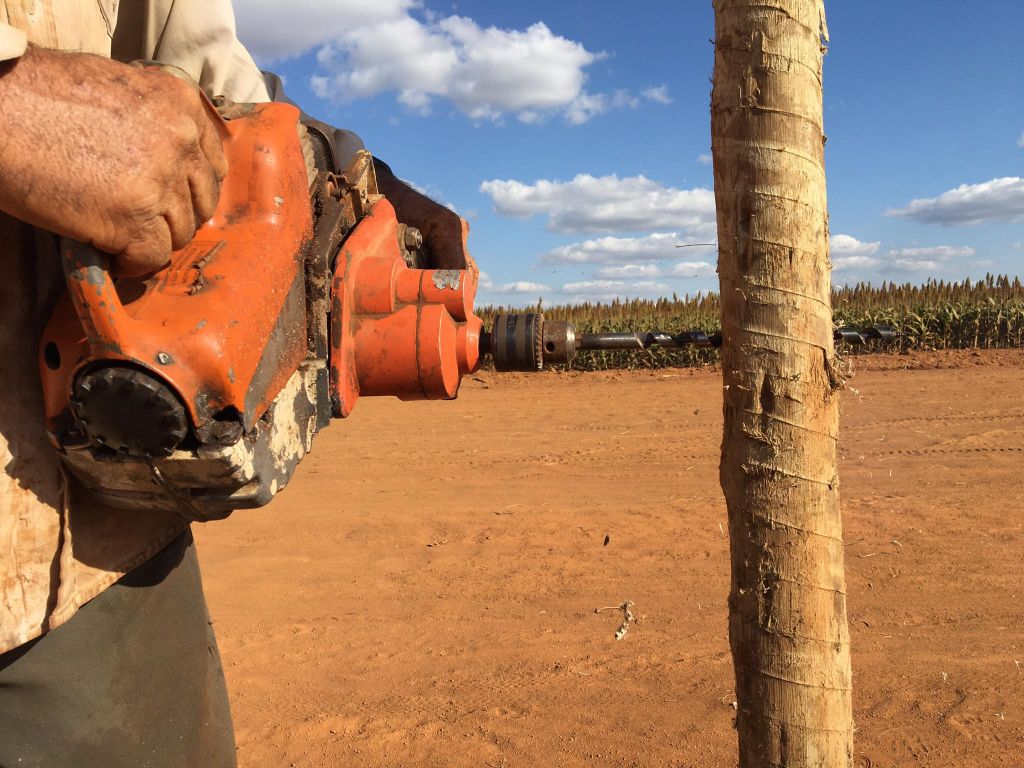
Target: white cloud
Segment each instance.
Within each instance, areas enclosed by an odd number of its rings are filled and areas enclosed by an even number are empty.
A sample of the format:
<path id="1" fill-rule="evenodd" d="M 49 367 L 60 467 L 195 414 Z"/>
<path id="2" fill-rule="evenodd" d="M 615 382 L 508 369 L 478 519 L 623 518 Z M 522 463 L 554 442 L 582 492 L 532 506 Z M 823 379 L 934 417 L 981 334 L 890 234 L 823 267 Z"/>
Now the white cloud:
<path id="1" fill-rule="evenodd" d="M 469 17 L 449 16 L 425 23 L 404 11 L 393 18 L 352 27 L 332 37 L 317 57 L 325 72 L 310 81 L 316 95 L 342 104 L 394 90 L 400 103 L 417 113 L 428 114 L 436 97 L 449 100 L 462 112 L 475 120 L 495 120 L 512 113 L 525 123 L 540 122 L 545 113 L 563 112 L 570 123 L 580 124 L 615 107 L 628 106 L 622 95 L 588 94 L 584 89 L 585 69 L 605 55 L 589 51 L 580 43 L 555 34 L 540 21 L 520 31 L 481 27 Z"/>
<path id="2" fill-rule="evenodd" d="M 610 103 L 613 108 L 623 108 L 636 109 L 640 104 L 640 99 L 625 90 L 621 89 L 615 91 L 610 98 Z"/>
<path id="3" fill-rule="evenodd" d="M 553 289 L 548 285 L 540 283 L 523 281 L 516 281 L 497 285 L 487 272 L 481 271 L 479 274 L 478 284 L 480 289 L 490 292 L 500 294 L 518 294 L 523 293 L 527 294 L 546 293 L 552 292 Z"/>
<path id="4" fill-rule="evenodd" d="M 525 281 L 516 281 L 512 282 L 493 286 L 492 289 L 495 293 L 508 294 L 525 294 L 548 293 L 552 291 L 551 287 L 545 284 Z"/>
<path id="5" fill-rule="evenodd" d="M 652 262 L 678 259 L 689 256 L 713 253 L 716 246 L 689 243 L 677 233 L 654 233 L 643 237 L 617 237 L 609 236 L 558 247 L 542 255 L 542 261 L 554 264 L 597 264 L 620 265 L 624 262 Z M 693 245 L 681 250 L 678 245 Z"/>
<path id="6" fill-rule="evenodd" d="M 645 89 L 641 94 L 646 99 L 660 104 L 667 105 L 672 103 L 672 99 L 669 94 L 667 85 L 663 84 Z"/>
<path id="7" fill-rule="evenodd" d="M 941 272 L 957 259 L 967 258 L 976 254 L 972 247 L 943 245 L 933 246 L 916 246 L 891 249 L 882 257 L 877 255 L 880 247 L 880 242 L 865 242 L 848 235 L 837 234 L 830 237 L 830 246 L 833 268 L 836 272 L 857 269 L 923 273 Z M 846 276 L 844 280 L 849 283 L 853 278 Z"/>
<path id="8" fill-rule="evenodd" d="M 852 236 L 844 234 L 835 234 L 830 237 L 830 251 L 833 270 L 840 271 L 855 268 L 873 268 L 880 265 L 881 261 L 874 256 L 880 248 L 881 242 L 868 242 L 860 241 Z"/>
<path id="9" fill-rule="evenodd" d="M 1024 132 L 1023 130 L 1017 142 L 1018 147 L 1023 148 L 1024 148 Z"/>
<path id="10" fill-rule="evenodd" d="M 601 279 L 644 278 L 693 278 L 709 276 L 715 274 L 715 266 L 709 262 L 678 262 L 666 267 L 653 264 L 626 264 L 618 266 L 602 267 L 594 271 L 594 277 Z"/>
<path id="11" fill-rule="evenodd" d="M 969 257 L 975 255 L 975 249 L 968 247 L 942 245 L 940 246 L 899 248 L 890 250 L 887 255 L 890 266 L 896 270 L 904 272 L 933 273 L 941 271 L 948 267 L 952 261 L 958 258 Z"/>
<path id="12" fill-rule="evenodd" d="M 661 267 L 654 264 L 626 264 L 618 266 L 613 266 L 605 267 L 595 270 L 594 277 L 601 279 L 642 278 L 655 278 L 662 277 L 664 271 Z"/>
<path id="13" fill-rule="evenodd" d="M 930 274 L 940 271 L 945 266 L 943 262 L 931 259 L 897 259 L 891 264 L 895 269 L 902 272 L 910 272 Z"/>
<path id="14" fill-rule="evenodd" d="M 588 121 L 595 116 L 605 113 L 609 107 L 607 97 L 602 94 L 591 94 L 581 90 L 578 95 L 567 105 L 565 113 L 567 121 L 573 125 L 579 125 Z"/>
<path id="15" fill-rule="evenodd" d="M 539 213 L 548 215 L 548 230 L 567 233 L 627 232 L 686 229 L 695 234 L 713 235 L 715 227 L 715 205 L 713 191 L 701 188 L 686 190 L 668 187 L 642 176 L 620 178 L 616 175 L 597 177 L 581 173 L 569 182 L 541 180 L 529 185 L 513 180 L 490 180 L 481 184 L 480 190 L 491 197 L 496 213 L 524 219 Z"/>
<path id="16" fill-rule="evenodd" d="M 665 283 L 653 281 L 635 280 L 636 281 L 596 279 L 568 283 L 562 286 L 561 292 L 578 300 L 607 301 L 618 297 L 661 296 L 671 292 L 671 287 Z"/>
<path id="17" fill-rule="evenodd" d="M 281 0 L 233 0 L 238 36 L 257 60 L 266 63 L 300 55 L 321 45 L 326 41 L 343 37 L 349 30 L 391 21 L 402 17 L 417 4 L 416 0 L 375 0 L 371 3 L 364 0 L 289 0 L 283 13 Z"/>
<path id="18" fill-rule="evenodd" d="M 697 162 L 703 165 L 709 166 L 712 165 L 713 159 L 712 155 L 709 153 L 703 153 L 697 156 Z"/>
<path id="19" fill-rule="evenodd" d="M 680 278 L 692 278 L 709 276 L 716 274 L 716 269 L 715 265 L 709 262 L 702 262 L 682 261 L 674 264 L 666 271 L 665 275 Z"/>
<path id="20" fill-rule="evenodd" d="M 830 236 L 830 250 L 833 255 L 846 256 L 872 256 L 879 250 L 880 242 L 870 242 L 860 241 L 852 236 L 844 234 L 836 234 Z"/>
<path id="21" fill-rule="evenodd" d="M 471 18 L 458 15 L 443 16 L 424 7 L 422 0 L 291 0 L 284 6 L 277 0 L 234 0 L 239 36 L 258 60 L 265 64 L 316 50 L 320 72 L 309 80 L 315 95 L 343 104 L 393 91 L 399 103 L 416 114 L 429 114 L 436 99 L 447 99 L 473 120 L 498 120 L 509 114 L 525 124 L 538 124 L 558 113 L 575 126 L 614 109 L 636 109 L 643 101 L 664 104 L 672 102 L 665 85 L 647 88 L 638 96 L 624 90 L 594 94 L 584 89 L 587 68 L 608 54 L 588 50 L 582 43 L 557 34 L 541 21 L 519 30 L 482 27 Z"/>
<path id="22" fill-rule="evenodd" d="M 883 263 L 880 259 L 868 256 L 856 255 L 851 256 L 839 257 L 832 257 L 832 266 L 834 271 L 841 271 L 850 269 L 865 268 L 874 268 L 879 266 Z"/>
<path id="23" fill-rule="evenodd" d="M 640 99 L 625 90 L 618 90 L 611 94 L 593 94 L 583 91 L 567 106 L 565 113 L 566 120 L 571 124 L 578 125 L 586 122 L 595 116 L 617 109 L 637 109 L 640 104 Z"/>
<path id="24" fill-rule="evenodd" d="M 943 193 L 937 197 L 916 199 L 903 208 L 887 210 L 886 215 L 910 219 L 926 223 L 935 223 L 945 225 L 973 225 L 991 221 L 1024 222 L 1024 177 L 1004 177 L 977 184 L 965 184 Z"/>
<path id="25" fill-rule="evenodd" d="M 889 250 L 888 255 L 892 258 L 935 258 L 943 260 L 949 260 L 954 258 L 974 255 L 975 249 L 970 247 L 941 245 L 942 246 L 916 247 L 911 247 Z"/>

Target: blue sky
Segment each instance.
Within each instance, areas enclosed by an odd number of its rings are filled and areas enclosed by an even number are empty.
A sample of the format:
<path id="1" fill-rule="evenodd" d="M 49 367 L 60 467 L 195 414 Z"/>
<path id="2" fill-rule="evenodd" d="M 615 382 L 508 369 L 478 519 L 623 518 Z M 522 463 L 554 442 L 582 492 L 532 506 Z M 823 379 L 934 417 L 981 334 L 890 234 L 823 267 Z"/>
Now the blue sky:
<path id="1" fill-rule="evenodd" d="M 714 247 L 694 244 L 715 242 L 709 127 L 713 18 L 710 0 L 610 2 L 444 2 L 405 0 L 291 0 L 284 11 L 277 0 L 234 0 L 241 38 L 261 64 L 285 77 L 288 94 L 316 117 L 355 132 L 402 177 L 463 214 L 471 223 L 470 248 L 487 277 L 478 303 L 525 304 L 543 295 L 546 303 L 691 293 L 717 288 Z M 827 5 L 831 44 L 825 63 L 825 110 L 834 282 L 976 278 L 990 272 L 1024 275 L 1024 53 L 1019 38 L 1024 26 L 1024 2 L 995 0 L 973 7 L 951 0 L 831 0 Z"/>

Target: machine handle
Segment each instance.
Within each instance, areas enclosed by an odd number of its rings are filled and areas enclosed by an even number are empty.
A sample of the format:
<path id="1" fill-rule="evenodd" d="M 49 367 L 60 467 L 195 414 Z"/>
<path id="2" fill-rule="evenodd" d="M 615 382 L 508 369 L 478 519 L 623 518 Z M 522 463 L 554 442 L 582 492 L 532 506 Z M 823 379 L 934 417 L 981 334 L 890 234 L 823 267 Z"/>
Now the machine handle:
<path id="1" fill-rule="evenodd" d="M 100 251 L 93 246 L 67 238 L 61 238 L 60 245 L 62 264 L 70 298 L 86 336 L 91 352 L 97 355 L 121 350 L 125 325 L 129 320 L 110 273 L 110 255 Z"/>
<path id="2" fill-rule="evenodd" d="M 71 300 L 84 331 L 92 354 L 96 355 L 120 352 L 125 328 L 130 319 L 119 298 L 110 270 L 111 256 L 88 244 L 61 237 L 60 246 L 63 269 Z M 196 84 L 206 112 L 224 146 L 232 139 L 227 123 L 216 107 L 202 90 Z M 137 66 L 153 66 L 196 85 L 184 72 L 173 67 L 137 61 Z"/>

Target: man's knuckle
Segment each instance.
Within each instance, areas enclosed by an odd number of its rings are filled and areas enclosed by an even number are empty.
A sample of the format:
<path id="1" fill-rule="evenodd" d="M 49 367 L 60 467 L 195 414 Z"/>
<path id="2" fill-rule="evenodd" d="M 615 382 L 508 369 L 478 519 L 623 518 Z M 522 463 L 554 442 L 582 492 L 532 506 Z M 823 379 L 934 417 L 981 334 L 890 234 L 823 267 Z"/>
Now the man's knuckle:
<path id="1" fill-rule="evenodd" d="M 161 79 L 165 91 L 169 99 L 173 101 L 178 109 L 186 110 L 192 107 L 197 100 L 197 90 L 194 84 L 192 84 L 181 78 L 165 72 L 161 72 L 157 74 Z"/>
<path id="2" fill-rule="evenodd" d="M 176 113 L 168 126 L 169 132 L 176 147 L 180 153 L 190 155 L 196 152 L 199 144 L 200 132 L 195 120 L 186 114 Z"/>
<path id="3" fill-rule="evenodd" d="M 134 231 L 138 231 L 144 229 L 154 217 L 158 215 L 162 206 L 164 195 L 161 189 L 155 185 L 146 185 L 137 188 L 120 200 L 117 209 L 117 218 L 124 222 L 124 225 Z"/>

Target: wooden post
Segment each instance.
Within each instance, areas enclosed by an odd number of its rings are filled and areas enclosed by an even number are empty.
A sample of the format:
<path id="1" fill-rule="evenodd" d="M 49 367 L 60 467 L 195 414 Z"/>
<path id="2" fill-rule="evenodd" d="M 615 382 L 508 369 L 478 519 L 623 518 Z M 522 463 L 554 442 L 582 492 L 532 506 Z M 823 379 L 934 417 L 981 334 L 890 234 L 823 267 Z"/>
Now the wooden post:
<path id="1" fill-rule="evenodd" d="M 719 237 L 725 422 L 720 476 L 728 507 L 731 551 L 730 638 L 736 677 L 740 768 L 845 768 L 852 765 L 851 676 L 838 479 L 836 468 L 839 391 L 843 385 L 834 363 L 822 111 L 822 63 L 827 36 L 823 0 L 715 0 L 715 61 L 712 106 L 712 140 Z"/>

